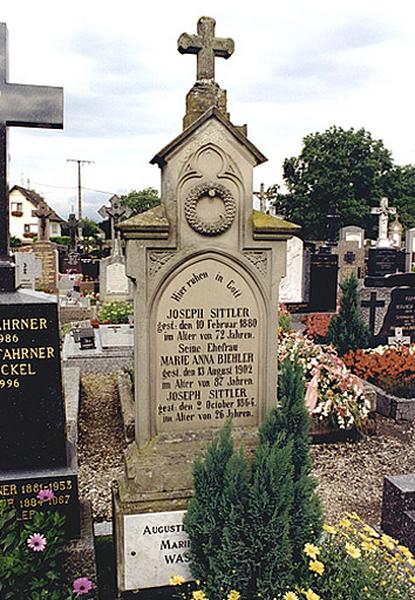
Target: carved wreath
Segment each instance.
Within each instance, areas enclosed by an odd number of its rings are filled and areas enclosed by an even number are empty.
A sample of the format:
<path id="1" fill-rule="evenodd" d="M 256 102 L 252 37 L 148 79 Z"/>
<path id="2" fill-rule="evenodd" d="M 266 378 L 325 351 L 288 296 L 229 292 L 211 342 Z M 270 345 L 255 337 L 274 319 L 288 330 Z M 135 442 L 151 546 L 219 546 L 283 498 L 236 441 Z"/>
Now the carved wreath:
<path id="1" fill-rule="evenodd" d="M 190 192 L 187 197 L 184 204 L 185 216 L 190 226 L 199 233 L 207 235 L 217 235 L 225 231 L 231 226 L 236 214 L 236 203 L 234 198 L 230 191 L 223 185 L 215 183 L 206 182 L 206 183 L 195 186 Z M 225 209 L 225 214 L 221 216 L 214 221 L 208 222 L 202 219 L 198 216 L 196 208 L 199 201 L 203 196 L 218 197 L 223 201 Z"/>

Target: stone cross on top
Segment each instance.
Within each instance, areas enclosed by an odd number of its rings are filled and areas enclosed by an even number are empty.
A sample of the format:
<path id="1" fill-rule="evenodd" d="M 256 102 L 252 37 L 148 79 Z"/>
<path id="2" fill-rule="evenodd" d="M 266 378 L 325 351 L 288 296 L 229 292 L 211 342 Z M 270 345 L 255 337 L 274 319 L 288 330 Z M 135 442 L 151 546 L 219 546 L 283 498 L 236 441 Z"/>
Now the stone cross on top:
<path id="1" fill-rule="evenodd" d="M 265 191 L 265 187 L 263 182 L 260 185 L 260 191 L 258 192 L 253 192 L 254 195 L 259 198 L 260 204 L 260 211 L 266 213 L 268 209 L 268 201 L 273 198 L 272 197 L 272 192 L 268 191 Z"/>
<path id="2" fill-rule="evenodd" d="M 38 217 L 39 221 L 39 235 L 38 237 L 40 241 L 45 241 L 49 239 L 49 235 L 48 226 L 50 217 L 53 215 L 53 212 L 47 204 L 43 201 L 41 201 L 38 206 L 36 210 L 33 212 L 34 216 Z"/>
<path id="3" fill-rule="evenodd" d="M 111 236 L 113 240 L 115 237 L 115 226 L 123 217 L 128 219 L 132 212 L 130 208 L 121 204 L 121 200 L 119 196 L 113 195 L 109 200 L 110 206 L 108 207 L 104 205 L 98 210 L 98 214 L 105 219 L 109 218 L 111 223 Z"/>
<path id="4" fill-rule="evenodd" d="M 388 237 L 388 215 L 394 215 L 397 213 L 397 209 L 394 207 L 389 207 L 388 202 L 388 198 L 382 197 L 380 201 L 380 206 L 371 209 L 371 214 L 375 214 L 379 215 L 379 225 L 378 234 L 377 247 L 391 247 L 392 244 Z"/>
<path id="5" fill-rule="evenodd" d="M 51 87 L 16 84 L 8 83 L 8 61 L 7 28 L 5 23 L 0 23 L 0 291 L 11 291 L 15 289 L 15 283 L 14 266 L 10 258 L 9 249 L 9 210 L 7 161 L 7 126 L 39 127 L 48 128 L 63 128 L 63 89 L 59 87 Z"/>
<path id="6" fill-rule="evenodd" d="M 78 230 L 79 222 L 76 218 L 75 214 L 71 213 L 68 218 L 67 224 L 69 228 L 70 238 L 70 250 L 72 251 L 76 251 L 77 245 Z"/>
<path id="7" fill-rule="evenodd" d="M 181 54 L 197 54 L 197 80 L 215 80 L 215 57 L 221 57 L 227 59 L 234 53 L 234 43 L 232 39 L 228 38 L 219 38 L 215 37 L 215 29 L 216 21 L 212 18 L 204 16 L 198 20 L 197 27 L 197 35 L 192 35 L 184 33 L 178 38 L 178 49 Z"/>

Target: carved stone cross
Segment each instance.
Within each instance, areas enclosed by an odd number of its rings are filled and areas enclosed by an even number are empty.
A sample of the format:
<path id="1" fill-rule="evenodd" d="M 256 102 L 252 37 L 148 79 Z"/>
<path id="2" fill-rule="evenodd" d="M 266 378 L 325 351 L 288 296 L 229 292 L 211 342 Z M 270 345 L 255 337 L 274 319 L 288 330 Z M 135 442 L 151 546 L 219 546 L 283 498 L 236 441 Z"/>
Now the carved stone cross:
<path id="1" fill-rule="evenodd" d="M 411 343 L 411 337 L 409 336 L 404 336 L 403 333 L 403 328 L 399 327 L 395 327 L 394 330 L 394 336 L 392 336 L 388 337 L 388 345 L 395 346 L 410 345 Z"/>
<path id="2" fill-rule="evenodd" d="M 264 183 L 260 183 L 260 191 L 258 192 L 253 192 L 254 195 L 259 198 L 260 204 L 260 211 L 266 213 L 268 209 L 268 205 L 267 204 L 268 200 L 272 198 L 272 193 L 268 191 L 265 191 Z"/>
<path id="3" fill-rule="evenodd" d="M 197 80 L 215 80 L 215 57 L 221 57 L 227 59 L 234 53 L 234 43 L 232 39 L 228 38 L 219 38 L 215 37 L 215 29 L 216 21 L 212 18 L 204 16 L 200 18 L 197 24 L 197 35 L 192 35 L 184 33 L 178 38 L 178 49 L 181 54 L 197 54 Z"/>
<path id="4" fill-rule="evenodd" d="M 7 164 L 7 126 L 39 127 L 48 128 L 63 128 L 63 89 L 56 87 L 37 86 L 8 83 L 8 65 L 7 28 L 5 23 L 0 23 L 0 291 L 10 291 L 15 289 L 13 264 L 10 259 L 9 248 L 9 208 Z"/>
<path id="5" fill-rule="evenodd" d="M 132 214 L 132 210 L 127 206 L 123 206 L 121 203 L 121 199 L 117 195 L 113 195 L 109 200 L 110 206 L 108 207 L 104 205 L 97 212 L 105 219 L 109 218 L 111 226 L 111 236 L 113 240 L 116 236 L 115 227 L 122 218 L 126 219 Z"/>
<path id="6" fill-rule="evenodd" d="M 380 201 L 380 206 L 371 209 L 371 214 L 375 214 L 379 215 L 379 223 L 378 236 L 377 247 L 389 247 L 392 245 L 388 237 L 388 215 L 394 215 L 397 213 L 397 209 L 394 207 L 389 207 L 388 202 L 388 198 L 382 197 Z"/>
<path id="7" fill-rule="evenodd" d="M 39 221 L 39 225 L 38 228 L 39 232 L 38 239 L 41 241 L 45 241 L 49 239 L 49 220 L 53 213 L 49 206 L 43 200 L 38 204 L 37 210 L 33 211 L 34 216 L 38 217 Z"/>

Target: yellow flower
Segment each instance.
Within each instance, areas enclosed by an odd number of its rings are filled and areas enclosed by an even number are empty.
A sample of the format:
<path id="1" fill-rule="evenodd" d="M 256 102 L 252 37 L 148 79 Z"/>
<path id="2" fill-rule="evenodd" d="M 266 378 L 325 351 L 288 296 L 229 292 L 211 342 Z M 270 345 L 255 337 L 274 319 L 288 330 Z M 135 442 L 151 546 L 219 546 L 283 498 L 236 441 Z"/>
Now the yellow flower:
<path id="1" fill-rule="evenodd" d="M 413 556 L 412 552 L 405 546 L 401 545 L 398 545 L 397 547 L 403 555 L 407 558 L 412 558 Z"/>
<path id="2" fill-rule="evenodd" d="M 324 565 L 322 562 L 315 560 L 313 561 L 311 561 L 309 565 L 309 570 L 316 573 L 320 575 L 322 575 L 324 571 Z"/>
<path id="3" fill-rule="evenodd" d="M 202 590 L 196 590 L 198 591 L 193 591 L 191 598 L 193 600 L 208 600 L 206 596 Z"/>
<path id="4" fill-rule="evenodd" d="M 309 557 L 313 559 L 317 559 L 316 558 L 320 553 L 320 549 L 316 546 L 312 544 L 308 543 L 306 543 L 304 547 L 304 553 Z"/>
<path id="5" fill-rule="evenodd" d="M 360 558 L 361 554 L 361 553 L 360 549 L 353 545 L 354 544 L 346 543 L 346 546 L 345 546 L 347 554 L 353 558 L 356 559 Z"/>
<path id="6" fill-rule="evenodd" d="M 343 518 L 340 522 L 339 525 L 342 527 L 348 528 L 349 529 L 352 525 L 351 521 L 348 519 L 347 518 Z"/>
<path id="7" fill-rule="evenodd" d="M 383 534 L 381 538 L 383 546 L 389 550 L 394 550 L 394 544 L 392 540 L 389 536 L 384 535 Z"/>
<path id="8" fill-rule="evenodd" d="M 410 577 L 409 580 L 410 583 L 415 583 L 415 577 L 413 576 L 414 577 Z"/>
<path id="9" fill-rule="evenodd" d="M 330 534 L 330 535 L 334 535 L 336 533 L 336 529 L 333 526 L 326 524 L 323 525 L 323 530 Z"/>
<path id="10" fill-rule="evenodd" d="M 240 600 L 240 592 L 239 592 L 235 590 L 232 590 L 228 593 L 227 600 Z"/>
<path id="11" fill-rule="evenodd" d="M 365 523 L 364 528 L 372 537 L 380 537 L 379 533 L 371 527 Z"/>
<path id="12" fill-rule="evenodd" d="M 181 585 L 185 581 L 184 577 L 177 575 L 175 575 L 171 577 L 169 581 L 169 585 L 172 586 Z"/>
<path id="13" fill-rule="evenodd" d="M 308 590 L 304 592 L 304 594 L 307 600 L 321 600 L 321 598 L 318 594 L 314 593 L 311 589 L 308 589 Z"/>
<path id="14" fill-rule="evenodd" d="M 298 597 L 296 593 L 292 592 L 287 592 L 284 597 L 283 600 L 298 600 Z"/>
<path id="15" fill-rule="evenodd" d="M 362 549 L 368 552 L 374 552 L 376 548 L 375 547 L 371 542 L 363 541 L 361 544 Z"/>

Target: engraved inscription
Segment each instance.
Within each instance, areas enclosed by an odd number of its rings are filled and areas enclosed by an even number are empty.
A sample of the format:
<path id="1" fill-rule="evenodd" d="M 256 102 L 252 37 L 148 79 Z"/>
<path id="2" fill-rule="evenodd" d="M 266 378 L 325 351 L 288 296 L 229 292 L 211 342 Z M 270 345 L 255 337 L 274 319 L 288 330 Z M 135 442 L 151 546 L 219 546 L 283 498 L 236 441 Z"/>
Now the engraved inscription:
<path id="1" fill-rule="evenodd" d="M 259 422 L 257 409 L 260 330 L 260 322 L 258 301 L 252 288 L 237 270 L 220 261 L 209 258 L 192 264 L 179 273 L 166 288 L 157 307 L 155 322 L 157 376 L 156 383 L 157 410 L 156 421 L 158 431 L 180 431 L 186 429 L 219 428 L 229 416 L 233 418 L 235 425 L 255 425 Z"/>

